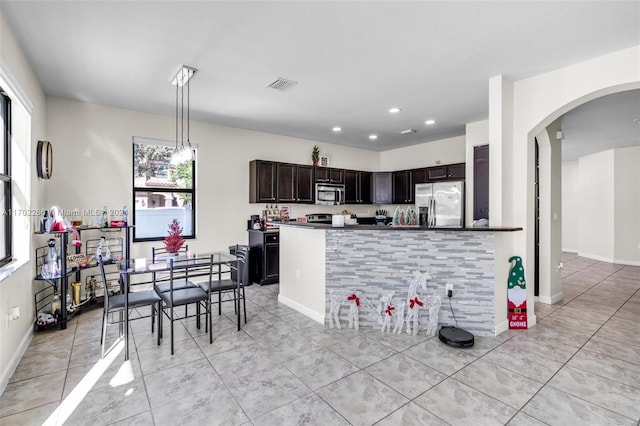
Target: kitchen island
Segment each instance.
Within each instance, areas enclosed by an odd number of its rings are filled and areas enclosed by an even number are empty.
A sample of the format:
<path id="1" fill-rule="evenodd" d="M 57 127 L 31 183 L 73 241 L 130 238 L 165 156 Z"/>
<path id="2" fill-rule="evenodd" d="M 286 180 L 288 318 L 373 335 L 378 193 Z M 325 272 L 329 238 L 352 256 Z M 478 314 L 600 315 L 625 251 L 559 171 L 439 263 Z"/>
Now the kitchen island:
<path id="1" fill-rule="evenodd" d="M 347 326 L 347 318 L 353 303 L 358 300 L 360 329 L 381 328 L 387 306 L 394 306 L 387 314 L 397 314 L 401 307 L 408 311 L 410 299 L 415 298 L 412 305 L 422 303 L 418 329 L 423 330 L 428 326 L 429 308 L 440 308 L 437 318 L 439 325 L 455 325 L 455 319 L 459 326 L 479 336 L 494 336 L 507 329 L 507 277 L 496 276 L 496 262 L 508 262 L 508 258 L 513 255 L 500 240 L 506 233 L 521 231 L 521 228 L 510 227 L 490 228 L 433 228 L 354 225 L 341 227 L 328 225 L 292 223 L 280 226 L 280 288 L 279 301 L 321 323 L 328 323 L 337 317 L 328 313 L 337 311 L 342 327 Z M 454 285 L 450 310 L 446 294 L 446 284 Z M 535 316 L 530 308 L 529 325 L 535 324 Z M 417 277 L 426 278 L 426 287 L 416 281 Z"/>

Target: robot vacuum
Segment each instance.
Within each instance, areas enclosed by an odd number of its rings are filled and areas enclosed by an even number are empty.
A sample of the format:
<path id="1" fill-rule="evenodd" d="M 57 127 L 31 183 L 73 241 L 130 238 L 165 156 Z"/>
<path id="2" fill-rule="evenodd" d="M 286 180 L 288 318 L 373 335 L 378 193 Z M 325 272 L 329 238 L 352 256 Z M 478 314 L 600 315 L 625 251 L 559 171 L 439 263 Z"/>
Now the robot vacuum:
<path id="1" fill-rule="evenodd" d="M 474 346 L 474 336 L 468 331 L 451 326 L 443 326 L 439 332 L 439 340 L 448 345 L 453 347 L 462 348 L 468 348 Z"/>

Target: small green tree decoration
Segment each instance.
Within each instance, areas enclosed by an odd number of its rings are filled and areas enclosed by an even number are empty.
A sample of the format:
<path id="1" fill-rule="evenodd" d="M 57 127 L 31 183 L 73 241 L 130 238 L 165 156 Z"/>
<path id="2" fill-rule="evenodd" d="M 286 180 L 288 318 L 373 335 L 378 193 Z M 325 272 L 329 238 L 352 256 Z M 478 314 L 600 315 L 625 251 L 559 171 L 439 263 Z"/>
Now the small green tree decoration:
<path id="1" fill-rule="evenodd" d="M 313 149 L 312 150 L 311 157 L 314 166 L 317 166 L 318 164 L 320 153 L 319 149 L 317 145 L 314 145 Z"/>
<path id="2" fill-rule="evenodd" d="M 181 236 L 183 229 L 180 225 L 177 219 L 173 219 L 173 220 L 169 226 L 168 234 L 165 238 L 164 242 L 166 251 L 170 253 L 174 253 L 178 251 L 183 245 L 185 241 Z"/>

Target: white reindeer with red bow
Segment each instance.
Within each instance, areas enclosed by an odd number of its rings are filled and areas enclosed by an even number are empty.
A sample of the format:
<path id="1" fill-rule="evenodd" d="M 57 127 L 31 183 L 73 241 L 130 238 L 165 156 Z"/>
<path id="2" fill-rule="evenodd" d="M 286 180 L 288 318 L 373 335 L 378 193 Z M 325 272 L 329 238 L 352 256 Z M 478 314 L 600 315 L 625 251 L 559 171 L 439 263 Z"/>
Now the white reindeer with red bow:
<path id="1" fill-rule="evenodd" d="M 406 319 L 406 330 L 407 334 L 417 335 L 419 326 L 419 311 L 424 305 L 424 300 L 421 300 L 418 295 L 418 285 L 426 292 L 427 288 L 427 280 L 432 278 L 428 272 L 422 273 L 416 270 L 412 279 L 409 285 L 407 300 L 408 305 L 407 306 L 408 309 Z"/>
<path id="2" fill-rule="evenodd" d="M 347 297 L 347 301 L 350 302 L 350 308 L 348 318 L 348 328 L 354 328 L 355 330 L 359 330 L 359 314 L 360 298 L 356 291 L 354 293 Z"/>
<path id="3" fill-rule="evenodd" d="M 380 311 L 382 311 L 382 325 L 381 332 L 391 332 L 391 324 L 392 318 L 395 312 L 396 307 L 390 303 L 393 297 L 393 293 L 389 293 L 382 296 L 380 300 Z"/>

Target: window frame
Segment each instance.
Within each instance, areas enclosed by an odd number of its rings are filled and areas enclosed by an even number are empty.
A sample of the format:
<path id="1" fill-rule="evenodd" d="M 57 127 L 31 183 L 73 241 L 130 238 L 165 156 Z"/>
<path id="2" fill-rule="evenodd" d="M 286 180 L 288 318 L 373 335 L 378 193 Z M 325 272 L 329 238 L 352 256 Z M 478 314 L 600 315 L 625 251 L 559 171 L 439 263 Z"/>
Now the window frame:
<path id="1" fill-rule="evenodd" d="M 4 227 L 5 237 L 4 241 L 0 241 L 0 244 L 4 244 L 5 251 L 6 255 L 0 259 L 0 267 L 10 263 L 13 259 L 12 247 L 13 243 L 12 239 L 13 235 L 12 230 L 12 189 L 11 160 L 12 128 L 11 99 L 7 93 L 0 87 L 0 112 L 4 124 L 0 130 L 4 134 L 3 142 L 0 147 L 4 152 L 3 170 L 0 170 L 0 181 L 3 187 L 1 190 L 4 192 L 4 204 L 1 208 L 3 209 Z"/>
<path id="2" fill-rule="evenodd" d="M 169 188 L 139 187 L 135 186 L 136 176 L 135 145 L 152 145 L 170 148 L 168 141 L 146 138 L 140 138 L 134 136 L 132 146 L 132 208 L 131 213 L 134 225 L 136 222 L 136 193 L 141 192 L 168 193 L 183 193 L 191 195 L 191 210 L 192 232 L 190 235 L 181 235 L 186 240 L 196 239 L 196 180 L 196 158 L 191 163 L 191 169 L 192 177 L 191 188 Z M 136 226 L 133 227 L 133 242 L 143 242 L 164 241 L 169 224 L 167 224 L 167 229 L 164 229 L 165 235 L 154 237 L 136 237 Z"/>

